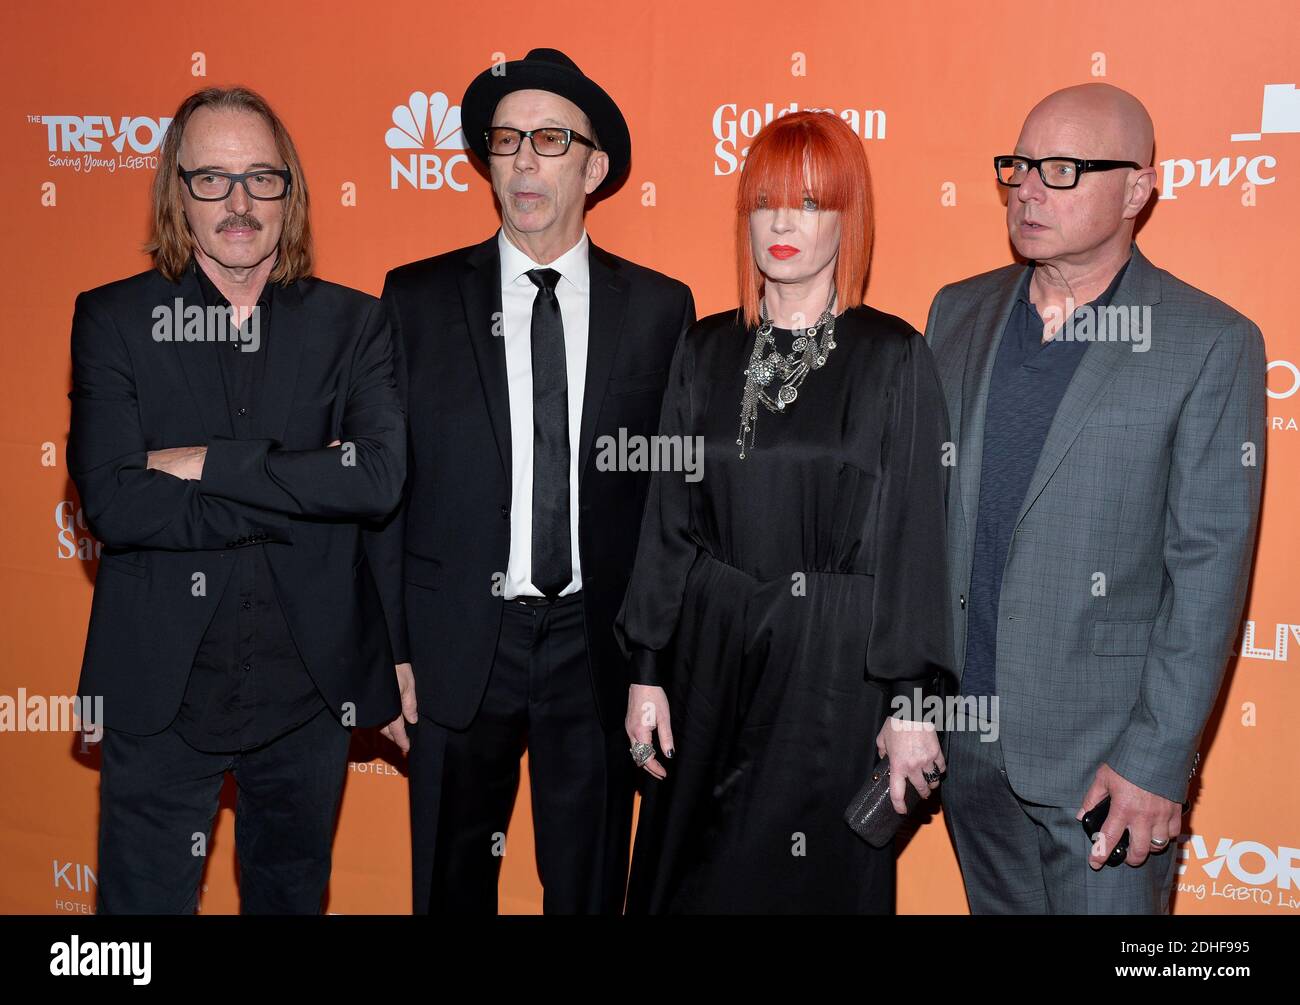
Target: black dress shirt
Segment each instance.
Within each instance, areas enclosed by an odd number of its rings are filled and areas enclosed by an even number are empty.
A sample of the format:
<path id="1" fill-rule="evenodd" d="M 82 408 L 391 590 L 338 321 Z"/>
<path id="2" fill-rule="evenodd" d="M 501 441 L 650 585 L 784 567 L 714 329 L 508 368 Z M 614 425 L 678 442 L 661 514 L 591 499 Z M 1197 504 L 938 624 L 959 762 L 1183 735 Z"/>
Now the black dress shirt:
<path id="1" fill-rule="evenodd" d="M 252 541 L 227 553 L 234 566 L 221 600 L 199 647 L 175 725 L 182 737 L 195 748 L 206 751 L 238 751 L 263 745 L 312 718 L 326 706 L 297 649 L 281 609 L 264 549 L 269 545 Z M 235 439 L 254 438 L 253 414 L 261 397 L 275 286 L 268 282 L 257 300 L 258 343 L 236 338 L 215 344 L 216 365 L 220 366 Z M 205 306 L 230 308 L 229 302 L 200 267 L 193 262 Z M 257 345 L 256 351 L 243 351 L 245 346 Z"/>

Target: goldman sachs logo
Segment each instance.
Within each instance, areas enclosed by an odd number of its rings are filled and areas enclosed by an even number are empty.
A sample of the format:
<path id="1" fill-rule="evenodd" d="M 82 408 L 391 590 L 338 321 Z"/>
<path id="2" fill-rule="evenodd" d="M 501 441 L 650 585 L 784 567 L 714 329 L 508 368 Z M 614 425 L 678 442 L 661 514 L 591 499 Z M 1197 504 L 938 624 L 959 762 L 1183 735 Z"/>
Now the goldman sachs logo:
<path id="1" fill-rule="evenodd" d="M 714 149 L 714 174 L 718 176 L 730 175 L 743 168 L 743 163 L 749 152 L 749 143 L 763 127 L 778 118 L 797 111 L 820 111 L 838 115 L 862 140 L 883 140 L 886 136 L 886 113 L 883 109 L 810 107 L 801 108 L 797 101 L 782 105 L 770 102 L 754 107 L 743 107 L 735 103 L 720 104 L 712 115 L 712 130 L 716 143 Z"/>

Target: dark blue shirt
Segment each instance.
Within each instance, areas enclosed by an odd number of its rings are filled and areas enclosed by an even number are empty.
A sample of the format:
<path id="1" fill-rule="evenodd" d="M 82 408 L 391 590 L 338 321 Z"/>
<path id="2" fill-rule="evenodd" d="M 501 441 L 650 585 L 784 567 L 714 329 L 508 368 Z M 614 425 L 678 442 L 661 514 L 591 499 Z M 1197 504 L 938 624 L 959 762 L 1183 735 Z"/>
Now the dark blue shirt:
<path id="1" fill-rule="evenodd" d="M 996 695 L 996 648 L 1000 593 L 1010 539 L 1046 437 L 1060 403 L 1089 342 L 1064 340 L 1062 330 L 1049 343 L 1042 342 L 1043 320 L 1028 297 L 1033 268 L 1027 269 L 999 345 L 988 392 L 972 570 L 967 596 L 967 628 L 965 662 L 961 683 L 962 695 Z M 1085 307 L 1091 309 L 1108 306 L 1127 268 L 1127 262 L 1100 296 Z"/>

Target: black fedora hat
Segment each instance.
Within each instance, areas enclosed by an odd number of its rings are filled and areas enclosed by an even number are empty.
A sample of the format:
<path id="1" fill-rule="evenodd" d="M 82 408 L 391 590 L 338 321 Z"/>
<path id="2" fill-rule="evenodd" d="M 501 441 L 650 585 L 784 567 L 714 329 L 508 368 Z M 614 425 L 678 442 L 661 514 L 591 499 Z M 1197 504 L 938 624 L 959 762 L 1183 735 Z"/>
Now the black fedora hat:
<path id="1" fill-rule="evenodd" d="M 576 104 L 590 119 L 601 149 L 608 153 L 609 171 L 596 192 L 608 188 L 627 171 L 630 163 L 630 137 L 626 121 L 613 99 L 597 84 L 585 75 L 568 56 L 556 49 L 534 47 L 523 59 L 506 62 L 503 66 L 483 71 L 469 84 L 461 103 L 461 119 L 463 132 L 470 149 L 486 164 L 488 160 L 485 132 L 490 125 L 498 102 L 509 93 L 527 89 L 539 89 L 557 94 Z"/>

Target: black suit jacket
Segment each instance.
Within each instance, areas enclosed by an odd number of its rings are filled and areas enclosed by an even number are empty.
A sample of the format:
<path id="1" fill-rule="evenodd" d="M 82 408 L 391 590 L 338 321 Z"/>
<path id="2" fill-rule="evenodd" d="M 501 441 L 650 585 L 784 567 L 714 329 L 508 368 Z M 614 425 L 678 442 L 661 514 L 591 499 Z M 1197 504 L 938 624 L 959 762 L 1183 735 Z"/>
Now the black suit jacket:
<path id="1" fill-rule="evenodd" d="M 144 735 L 165 729 L 179 708 L 197 647 L 225 589 L 234 548 L 264 546 L 276 590 L 299 653 L 334 714 L 347 724 L 369 726 L 392 721 L 400 708 L 379 597 L 365 559 L 359 520 L 386 518 L 398 503 L 405 475 L 405 426 L 393 371 L 391 333 L 382 304 L 371 295 L 312 278 L 277 289 L 260 402 L 252 417 L 261 438 L 234 440 L 216 352 L 233 352 L 229 343 L 156 341 L 154 309 L 204 304 L 192 270 L 177 284 L 153 270 L 79 295 L 72 328 L 73 391 L 68 463 L 89 525 L 103 545 L 78 693 L 103 696 L 106 726 Z M 146 467 L 148 450 L 192 445 L 208 447 L 201 480 L 183 480 Z M 353 446 L 352 464 L 345 463 L 342 448 L 325 448 L 335 438 Z"/>
<path id="2" fill-rule="evenodd" d="M 510 544 L 511 437 L 501 298 L 499 252 L 495 235 L 483 243 L 397 268 L 388 274 L 383 295 L 394 326 L 399 378 L 408 413 L 410 455 L 406 502 L 383 531 L 368 540 L 396 655 L 413 663 L 420 714 L 459 730 L 474 719 L 489 677 L 502 618 L 502 592 Z M 623 722 L 630 673 L 611 628 L 628 584 L 650 473 L 597 470 L 595 443 L 603 435 L 654 435 L 674 345 L 696 316 L 691 292 L 684 284 L 590 245 L 589 339 L 579 447 L 579 543 L 588 652 L 599 711 L 606 730 Z"/>

